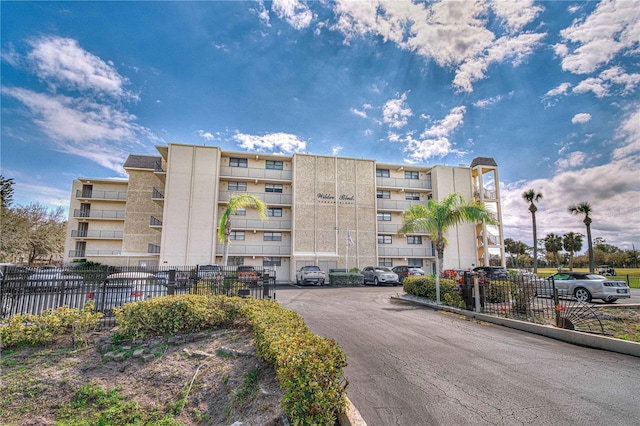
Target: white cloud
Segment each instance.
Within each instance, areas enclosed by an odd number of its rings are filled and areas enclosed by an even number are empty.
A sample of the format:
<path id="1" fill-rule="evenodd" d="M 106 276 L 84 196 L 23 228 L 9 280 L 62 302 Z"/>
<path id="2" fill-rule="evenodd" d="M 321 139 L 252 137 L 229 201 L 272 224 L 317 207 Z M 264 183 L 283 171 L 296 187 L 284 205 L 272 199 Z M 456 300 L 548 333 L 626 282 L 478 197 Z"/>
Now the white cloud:
<path id="1" fill-rule="evenodd" d="M 407 93 L 403 93 L 399 98 L 387 101 L 383 108 L 383 122 L 394 128 L 401 128 L 407 125 L 409 119 L 413 114 L 410 108 L 406 106 Z"/>
<path id="2" fill-rule="evenodd" d="M 337 156 L 343 149 L 343 147 L 341 146 L 333 146 L 331 149 L 332 154 L 333 156 Z"/>
<path id="3" fill-rule="evenodd" d="M 287 155 L 298 152 L 304 152 L 306 149 L 306 142 L 302 141 L 295 135 L 284 133 L 274 133 L 266 134 L 261 136 L 257 135 L 251 135 L 240 133 L 236 133 L 233 137 L 239 144 L 242 148 L 259 152 L 265 152 L 282 153 Z"/>
<path id="4" fill-rule="evenodd" d="M 570 83 L 566 82 L 562 83 L 557 87 L 548 91 L 544 96 L 544 98 L 546 98 L 566 94 L 571 85 Z"/>
<path id="5" fill-rule="evenodd" d="M 561 170 L 565 170 L 583 166 L 584 163 L 587 157 L 585 153 L 580 151 L 576 151 L 571 153 L 565 158 L 560 159 L 556 161 L 556 166 Z"/>
<path id="6" fill-rule="evenodd" d="M 640 105 L 637 104 L 633 106 L 632 111 L 623 122 L 616 135 L 622 142 L 613 152 L 612 156 L 614 160 L 632 162 L 636 163 L 635 167 L 636 171 L 640 168 Z M 636 176 L 636 185 L 638 180 Z"/>
<path id="7" fill-rule="evenodd" d="M 572 123 L 575 124 L 583 124 L 589 122 L 592 118 L 591 114 L 585 113 L 577 113 L 572 119 Z"/>
<path id="8" fill-rule="evenodd" d="M 608 91 L 608 86 L 602 79 L 598 78 L 587 78 L 576 85 L 572 90 L 573 93 L 581 94 L 586 93 L 590 91 L 594 93 L 598 98 L 602 98 L 607 95 Z"/>
<path id="9" fill-rule="evenodd" d="M 450 113 L 444 118 L 423 131 L 417 139 L 410 135 L 406 135 L 402 141 L 406 143 L 404 151 L 409 153 L 405 161 L 412 163 L 424 161 L 432 157 L 442 157 L 451 153 L 457 153 L 461 154 L 462 152 L 455 149 L 449 139 L 450 135 L 463 123 L 464 115 L 466 112 L 466 107 L 460 106 L 452 109 Z"/>
<path id="10" fill-rule="evenodd" d="M 111 63 L 107 63 L 98 57 L 81 48 L 76 40 L 54 36 L 46 36 L 29 41 L 33 50 L 27 55 L 28 62 L 32 65 L 37 76 L 54 87 L 61 86 L 66 89 L 104 93 L 114 96 L 136 98 L 136 96 L 128 92 L 123 88 L 127 81 L 124 77 L 120 76 Z"/>
<path id="11" fill-rule="evenodd" d="M 556 49 L 556 53 L 562 57 L 562 69 L 577 74 L 585 74 L 593 72 L 603 65 L 609 63 L 611 59 L 621 52 L 637 49 L 640 39 L 638 25 L 640 21 L 640 9 L 635 1 L 621 1 L 603 0 L 585 20 L 575 20 L 572 26 L 561 31 L 561 35 L 566 42 Z"/>
<path id="12" fill-rule="evenodd" d="M 272 10 L 278 17 L 285 20 L 294 28 L 300 30 L 309 27 L 313 18 L 313 15 L 308 6 L 304 3 L 297 0 L 274 0 L 272 4 Z"/>
<path id="13" fill-rule="evenodd" d="M 196 132 L 199 136 L 208 141 L 211 141 L 215 139 L 214 135 L 210 132 L 209 132 L 202 130 L 197 130 L 197 132 Z"/>
<path id="14" fill-rule="evenodd" d="M 378 2 L 360 2 L 341 0 L 335 3 L 334 10 L 339 20 L 332 28 L 344 34 L 346 43 L 350 43 L 352 39 L 370 34 L 381 37 L 386 42 L 395 43 L 399 48 L 415 52 L 426 59 L 433 59 L 439 66 L 456 68 L 456 75 L 453 84 L 461 91 L 471 92 L 473 82 L 483 78 L 488 67 L 493 63 L 513 58 L 514 66 L 518 64 L 537 47 L 545 34 L 533 33 L 516 34 L 543 10 L 529 1 L 514 3 L 510 2 L 454 1 L 435 2 L 427 4 L 408 1 Z M 509 35 L 496 40 L 496 35 L 486 28 L 488 12 L 490 7 L 497 13 Z"/>
<path id="15" fill-rule="evenodd" d="M 363 118 L 367 118 L 367 114 L 366 111 L 362 111 L 355 108 L 351 108 L 350 110 L 353 114 Z"/>

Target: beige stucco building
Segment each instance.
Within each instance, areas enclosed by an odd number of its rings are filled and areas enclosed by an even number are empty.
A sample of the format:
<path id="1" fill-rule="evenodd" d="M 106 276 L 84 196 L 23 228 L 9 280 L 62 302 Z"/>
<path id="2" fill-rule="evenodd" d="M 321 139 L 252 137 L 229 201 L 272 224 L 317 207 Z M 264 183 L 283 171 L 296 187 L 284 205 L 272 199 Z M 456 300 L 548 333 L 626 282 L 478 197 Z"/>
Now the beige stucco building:
<path id="1" fill-rule="evenodd" d="M 453 192 L 482 201 L 498 218 L 498 226 L 480 223 L 464 224 L 450 230 L 447 235 L 448 243 L 445 253 L 445 268 L 464 269 L 491 262 L 505 263 L 497 165 L 492 158 L 478 157 L 468 166 L 415 166 L 380 163 L 374 160 L 298 154 L 290 156 L 224 151 L 217 147 L 171 144 L 157 147 L 159 156 L 130 155 L 124 166 L 129 176 L 127 180 L 79 178 L 73 183 L 65 257 L 66 263 L 83 259 L 112 265 L 175 266 L 221 263 L 223 246 L 217 239 L 217 225 L 231 195 L 248 192 L 261 198 L 267 204 L 267 220 L 261 220 L 253 209 L 241 210 L 231 217 L 232 229 L 228 263 L 267 266 L 276 269 L 278 280 L 292 280 L 298 267 L 314 263 L 326 269 L 362 267 L 373 265 L 395 266 L 405 264 L 422 266 L 427 272 L 435 271 L 435 252 L 429 234 L 399 234 L 402 212 L 412 204 L 425 202 L 430 198 L 440 200 Z"/>

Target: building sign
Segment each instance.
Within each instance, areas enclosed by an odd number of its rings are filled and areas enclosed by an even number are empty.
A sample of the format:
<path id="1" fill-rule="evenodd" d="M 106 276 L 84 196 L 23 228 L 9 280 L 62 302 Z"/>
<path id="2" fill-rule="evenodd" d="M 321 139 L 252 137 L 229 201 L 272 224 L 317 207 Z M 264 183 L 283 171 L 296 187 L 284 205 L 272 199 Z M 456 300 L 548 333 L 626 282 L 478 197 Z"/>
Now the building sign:
<path id="1" fill-rule="evenodd" d="M 319 204 L 328 204 L 349 205 L 353 205 L 355 201 L 355 195 L 341 194 L 336 198 L 336 196 L 328 193 L 321 192 L 317 194 L 317 199 Z"/>

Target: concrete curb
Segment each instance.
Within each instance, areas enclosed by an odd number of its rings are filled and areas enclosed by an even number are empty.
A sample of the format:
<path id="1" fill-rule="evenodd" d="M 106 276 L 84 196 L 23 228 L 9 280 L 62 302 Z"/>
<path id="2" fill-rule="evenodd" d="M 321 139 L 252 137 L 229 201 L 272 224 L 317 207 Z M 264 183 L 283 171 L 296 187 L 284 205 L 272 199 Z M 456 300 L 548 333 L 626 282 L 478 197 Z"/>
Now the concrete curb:
<path id="1" fill-rule="evenodd" d="M 403 295 L 391 296 L 391 299 L 409 303 L 417 304 L 439 310 L 451 312 L 470 318 L 540 335 L 573 344 L 581 346 L 604 350 L 633 356 L 640 357 L 640 343 L 627 341 L 619 339 L 558 328 L 548 325 L 542 325 L 511 319 L 493 316 L 460 309 L 443 305 L 439 305 L 429 300 L 415 296 L 404 294 Z"/>
<path id="2" fill-rule="evenodd" d="M 364 420 L 361 416 L 359 412 L 347 397 L 347 407 L 345 413 L 341 413 L 338 417 L 338 421 L 341 426 L 367 426 Z"/>

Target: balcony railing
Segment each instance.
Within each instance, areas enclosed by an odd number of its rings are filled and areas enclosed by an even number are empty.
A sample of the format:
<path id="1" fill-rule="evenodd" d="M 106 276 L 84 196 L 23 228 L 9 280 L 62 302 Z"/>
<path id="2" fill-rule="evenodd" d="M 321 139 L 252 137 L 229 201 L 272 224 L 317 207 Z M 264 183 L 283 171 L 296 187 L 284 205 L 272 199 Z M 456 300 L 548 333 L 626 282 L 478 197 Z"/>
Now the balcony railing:
<path id="1" fill-rule="evenodd" d="M 126 201 L 127 197 L 127 191 L 114 191 L 92 190 L 76 190 L 76 198 L 81 199 L 90 199 L 111 200 Z"/>
<path id="2" fill-rule="evenodd" d="M 163 169 L 162 165 L 162 162 L 160 161 L 156 161 L 154 165 L 154 171 L 157 173 L 163 173 L 167 172 Z"/>
<path id="3" fill-rule="evenodd" d="M 98 239 L 123 239 L 123 231 L 93 230 L 71 230 L 71 237 L 75 238 Z"/>
<path id="4" fill-rule="evenodd" d="M 153 254 L 159 254 L 161 249 L 160 245 L 154 244 L 148 244 L 148 253 Z"/>
<path id="5" fill-rule="evenodd" d="M 403 211 L 408 209 L 412 205 L 416 204 L 420 204 L 422 202 L 419 200 L 400 200 L 382 199 L 378 198 L 377 201 L 377 208 L 380 210 L 392 210 Z"/>
<path id="6" fill-rule="evenodd" d="M 427 247 L 418 248 L 400 247 L 385 247 L 382 245 L 378 245 L 378 257 L 409 257 L 413 258 L 428 257 L 434 257 L 435 255 L 431 249 Z"/>
<path id="7" fill-rule="evenodd" d="M 150 219 L 150 226 L 157 227 L 162 227 L 162 221 L 153 216 L 151 216 Z"/>
<path id="8" fill-rule="evenodd" d="M 261 168 L 251 168 L 222 166 L 220 169 L 221 173 L 221 177 L 238 177 L 254 179 L 275 180 L 292 181 L 292 175 L 291 170 L 277 170 Z"/>
<path id="9" fill-rule="evenodd" d="M 234 229 L 258 229 L 262 230 L 266 229 L 291 230 L 291 222 L 292 221 L 269 217 L 264 221 L 253 219 L 239 219 L 234 216 L 231 220 Z"/>
<path id="10" fill-rule="evenodd" d="M 158 189 L 154 188 L 153 187 L 152 194 L 152 199 L 164 199 L 164 194 L 159 191 Z"/>
<path id="11" fill-rule="evenodd" d="M 89 210 L 89 211 L 78 209 L 74 209 L 74 213 L 73 217 L 76 218 L 106 219 L 119 219 L 124 220 L 125 216 L 125 210 Z"/>
<path id="12" fill-rule="evenodd" d="M 254 192 L 248 194 L 253 195 L 259 198 L 268 205 L 291 205 L 292 201 L 292 195 L 285 193 L 275 193 L 255 192 Z M 219 197 L 219 201 L 224 202 L 230 201 L 229 200 L 232 195 L 242 194 L 246 192 L 230 191 L 220 191 Z"/>
<path id="13" fill-rule="evenodd" d="M 70 250 L 69 253 L 69 257 L 74 258 L 84 258 L 90 256 L 119 256 L 122 252 L 118 250 Z"/>
<path id="14" fill-rule="evenodd" d="M 497 236 L 491 235 L 487 235 L 487 244 L 490 245 L 499 245 L 499 240 Z M 481 234 L 478 238 L 479 244 L 484 244 L 482 235 Z"/>
<path id="15" fill-rule="evenodd" d="M 291 247 L 287 245 L 243 245 L 233 241 L 228 248 L 228 253 L 231 255 L 259 255 L 276 256 L 291 255 Z M 221 244 L 216 244 L 216 253 L 222 254 L 224 246 Z"/>
<path id="16" fill-rule="evenodd" d="M 413 179 L 382 177 L 376 177 L 376 183 L 378 187 L 408 188 L 413 189 L 432 189 L 431 179 L 429 175 L 429 179 Z"/>
<path id="17" fill-rule="evenodd" d="M 497 191 L 493 190 L 485 189 L 483 191 L 484 199 L 495 200 L 497 199 Z M 474 193 L 474 197 L 478 198 L 480 197 L 480 193 L 479 191 L 475 191 Z"/>

